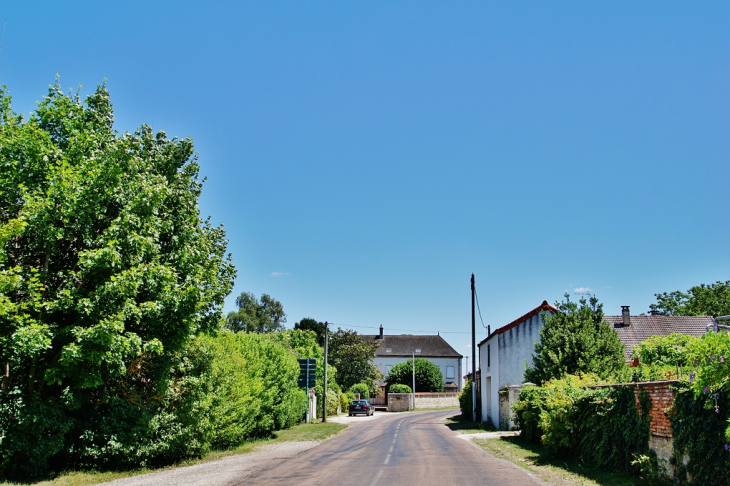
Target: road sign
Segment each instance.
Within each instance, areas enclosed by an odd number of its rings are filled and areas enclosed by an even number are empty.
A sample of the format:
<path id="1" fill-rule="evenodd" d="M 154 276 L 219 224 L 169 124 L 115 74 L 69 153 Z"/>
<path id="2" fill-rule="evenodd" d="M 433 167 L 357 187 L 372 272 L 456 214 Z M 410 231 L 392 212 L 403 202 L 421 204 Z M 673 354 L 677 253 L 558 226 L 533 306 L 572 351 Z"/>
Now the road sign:
<path id="1" fill-rule="evenodd" d="M 305 359 L 299 359 L 300 369 L 300 373 L 298 379 L 298 387 L 307 389 L 315 386 L 316 378 L 316 359 L 310 358 Z"/>

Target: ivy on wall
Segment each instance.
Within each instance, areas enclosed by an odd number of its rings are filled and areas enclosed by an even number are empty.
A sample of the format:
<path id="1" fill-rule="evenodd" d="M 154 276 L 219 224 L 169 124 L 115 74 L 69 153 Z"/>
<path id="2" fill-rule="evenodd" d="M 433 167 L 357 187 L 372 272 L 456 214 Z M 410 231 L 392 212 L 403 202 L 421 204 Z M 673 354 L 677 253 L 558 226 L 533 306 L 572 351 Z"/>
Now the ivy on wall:
<path id="1" fill-rule="evenodd" d="M 730 485 L 730 457 L 724 432 L 730 417 L 730 405 L 726 399 L 727 391 L 695 394 L 688 383 L 681 383 L 676 386 L 677 391 L 674 403 L 675 412 L 671 417 L 672 432 L 674 440 L 675 479 L 682 483 L 710 485 Z"/>

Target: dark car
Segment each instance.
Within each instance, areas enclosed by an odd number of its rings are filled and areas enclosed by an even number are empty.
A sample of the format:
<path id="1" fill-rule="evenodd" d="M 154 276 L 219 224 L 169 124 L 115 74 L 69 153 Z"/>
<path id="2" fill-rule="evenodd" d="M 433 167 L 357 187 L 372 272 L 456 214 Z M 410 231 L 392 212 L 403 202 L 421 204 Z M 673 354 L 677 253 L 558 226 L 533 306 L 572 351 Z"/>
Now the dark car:
<path id="1" fill-rule="evenodd" d="M 366 400 L 353 400 L 349 406 L 348 412 L 348 416 L 352 416 L 361 413 L 367 415 L 373 415 L 374 409 L 370 403 Z"/>

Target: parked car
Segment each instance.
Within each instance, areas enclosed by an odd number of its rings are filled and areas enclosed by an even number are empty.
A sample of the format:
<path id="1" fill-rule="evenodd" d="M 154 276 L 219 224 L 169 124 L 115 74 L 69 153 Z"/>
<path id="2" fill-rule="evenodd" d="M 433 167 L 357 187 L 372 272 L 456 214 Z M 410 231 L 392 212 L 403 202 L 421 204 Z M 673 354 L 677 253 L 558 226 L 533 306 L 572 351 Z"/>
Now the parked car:
<path id="1" fill-rule="evenodd" d="M 366 415 L 374 415 L 374 409 L 372 405 L 366 400 L 353 400 L 349 406 L 348 411 L 348 416 L 352 416 L 357 414 L 362 413 Z"/>

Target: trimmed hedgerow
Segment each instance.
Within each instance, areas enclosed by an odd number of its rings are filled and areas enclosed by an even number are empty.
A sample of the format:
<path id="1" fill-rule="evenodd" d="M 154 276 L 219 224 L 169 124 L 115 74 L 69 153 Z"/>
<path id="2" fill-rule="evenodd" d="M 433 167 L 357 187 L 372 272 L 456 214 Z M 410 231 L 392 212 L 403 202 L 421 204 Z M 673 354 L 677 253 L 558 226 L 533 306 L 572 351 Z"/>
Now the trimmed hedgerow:
<path id="1" fill-rule="evenodd" d="M 730 453 L 727 446 L 730 442 L 724 433 L 730 418 L 730 405 L 726 397 L 728 390 L 724 389 L 718 392 L 695 394 L 688 383 L 681 383 L 676 386 L 677 391 L 674 403 L 675 412 L 671 417 L 675 462 L 675 478 L 681 482 L 687 482 L 691 480 L 691 484 L 718 485 L 730 485 Z"/>
<path id="2" fill-rule="evenodd" d="M 631 462 L 639 455 L 648 455 L 649 421 L 648 412 L 650 405 L 648 394 L 639 391 L 642 412 L 636 409 L 633 389 L 625 387 L 610 387 L 592 388 L 588 386 L 596 382 L 592 377 L 579 377 L 568 375 L 564 379 L 547 381 L 543 386 L 528 386 L 523 389 L 519 400 L 513 408 L 523 439 L 532 442 L 541 442 L 554 455 L 577 455 L 585 462 L 613 470 L 633 470 Z"/>
<path id="3" fill-rule="evenodd" d="M 412 393 L 412 390 L 410 386 L 402 384 L 395 384 L 390 386 L 390 393 L 404 393 L 408 394 Z"/>

